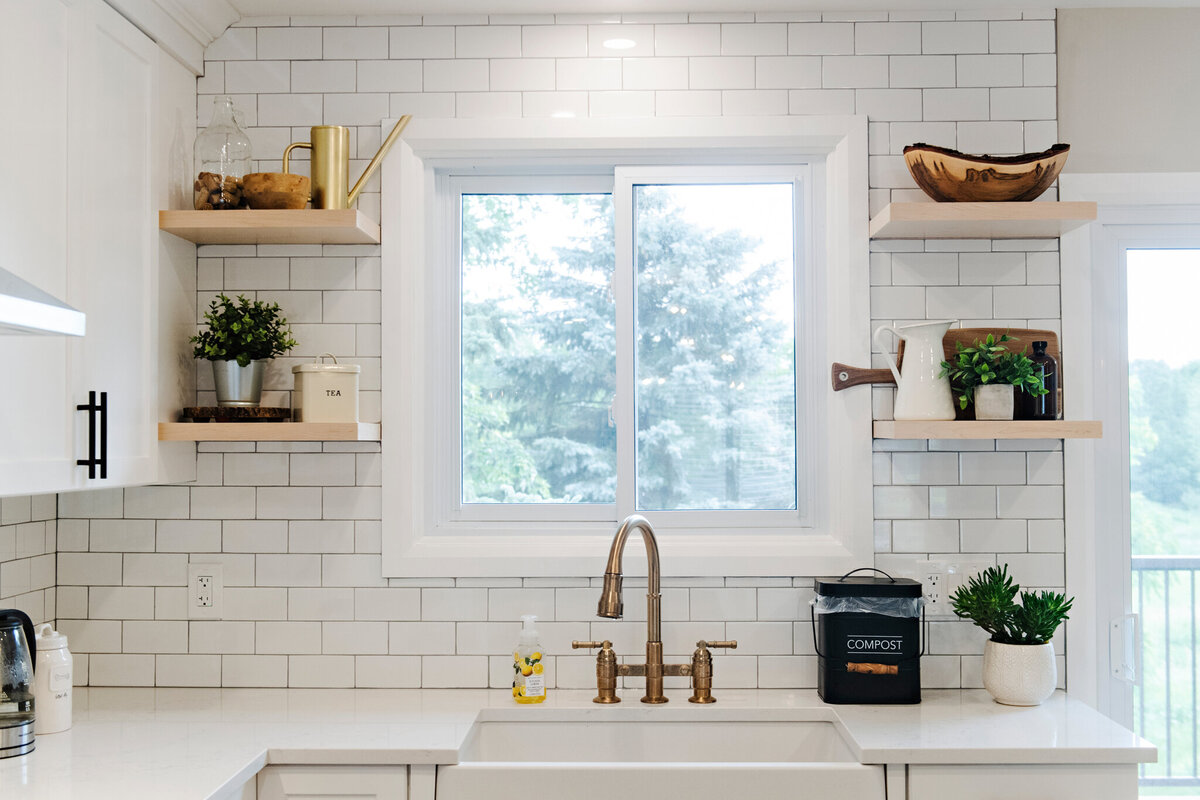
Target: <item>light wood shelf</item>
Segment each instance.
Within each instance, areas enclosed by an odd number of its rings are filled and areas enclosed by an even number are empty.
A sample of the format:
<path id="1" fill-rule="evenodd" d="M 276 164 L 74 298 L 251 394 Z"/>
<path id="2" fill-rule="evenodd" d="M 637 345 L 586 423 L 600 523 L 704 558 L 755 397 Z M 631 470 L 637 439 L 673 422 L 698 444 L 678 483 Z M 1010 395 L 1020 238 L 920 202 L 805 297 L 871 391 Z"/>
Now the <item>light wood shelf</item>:
<path id="1" fill-rule="evenodd" d="M 158 440 L 163 441 L 380 441 L 380 423 L 240 422 L 236 423 L 198 422 L 159 423 Z"/>
<path id="2" fill-rule="evenodd" d="M 1102 423 L 1098 421 L 1051 420 L 973 421 L 875 420 L 874 425 L 874 438 L 881 439 L 1047 439 L 1102 438 Z"/>
<path id="3" fill-rule="evenodd" d="M 1004 239 L 1057 238 L 1069 231 L 1087 224 L 1097 218 L 1097 203 L 1089 202 L 892 202 L 870 220 L 870 237 L 874 239 Z"/>
<path id="4" fill-rule="evenodd" d="M 196 244 L 378 244 L 380 240 L 380 226 L 356 209 L 325 209 L 269 210 L 238 209 L 217 211 L 161 210 L 159 214 L 159 228 Z"/>

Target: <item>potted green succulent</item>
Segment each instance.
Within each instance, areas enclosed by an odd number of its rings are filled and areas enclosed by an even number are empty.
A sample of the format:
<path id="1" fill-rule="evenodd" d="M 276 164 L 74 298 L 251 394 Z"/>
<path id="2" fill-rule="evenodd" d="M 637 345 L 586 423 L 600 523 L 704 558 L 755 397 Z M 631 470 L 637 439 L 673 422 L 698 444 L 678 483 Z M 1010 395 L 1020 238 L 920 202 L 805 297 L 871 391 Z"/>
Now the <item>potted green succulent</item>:
<path id="1" fill-rule="evenodd" d="M 1008 705 L 1031 706 L 1040 704 L 1052 694 L 1057 682 L 1057 671 L 1051 639 L 1061 623 L 1066 620 L 1074 599 L 1055 592 L 1022 592 L 1020 605 L 1015 601 L 1020 588 L 1007 573 L 1007 565 L 987 568 L 955 591 L 950 598 L 954 612 L 958 617 L 971 620 L 990 634 L 984 650 L 983 678 L 984 686 L 997 702 Z"/>
<path id="2" fill-rule="evenodd" d="M 205 314 L 206 328 L 189 340 L 194 344 L 193 357 L 207 359 L 212 363 L 218 406 L 258 406 L 261 398 L 262 382 L 266 362 L 291 350 L 296 344 L 279 305 L 238 296 L 236 302 L 222 293 L 213 301 Z"/>
<path id="3" fill-rule="evenodd" d="M 1018 390 L 1037 396 L 1047 393 L 1041 375 L 1035 371 L 1035 364 L 1023 353 L 1010 351 L 1006 344 L 1018 340 L 1003 333 L 999 338 L 989 333 L 983 341 L 977 340 L 973 346 L 964 347 L 961 342 L 957 343 L 957 351 L 953 361 L 943 361 L 940 377 L 948 377 L 960 407 L 965 410 L 969 404 L 974 403 L 976 420 L 1013 420 L 1014 392 Z"/>

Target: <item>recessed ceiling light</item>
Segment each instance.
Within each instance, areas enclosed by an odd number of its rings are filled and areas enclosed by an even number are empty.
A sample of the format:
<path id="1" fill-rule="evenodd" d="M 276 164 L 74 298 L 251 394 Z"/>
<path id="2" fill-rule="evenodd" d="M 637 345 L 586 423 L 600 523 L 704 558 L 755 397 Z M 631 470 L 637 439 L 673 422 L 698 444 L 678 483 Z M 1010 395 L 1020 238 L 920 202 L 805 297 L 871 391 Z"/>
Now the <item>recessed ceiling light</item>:
<path id="1" fill-rule="evenodd" d="M 625 38 L 614 38 L 603 41 L 603 46 L 608 49 L 621 50 L 630 49 L 636 46 L 637 42 L 631 39 Z"/>

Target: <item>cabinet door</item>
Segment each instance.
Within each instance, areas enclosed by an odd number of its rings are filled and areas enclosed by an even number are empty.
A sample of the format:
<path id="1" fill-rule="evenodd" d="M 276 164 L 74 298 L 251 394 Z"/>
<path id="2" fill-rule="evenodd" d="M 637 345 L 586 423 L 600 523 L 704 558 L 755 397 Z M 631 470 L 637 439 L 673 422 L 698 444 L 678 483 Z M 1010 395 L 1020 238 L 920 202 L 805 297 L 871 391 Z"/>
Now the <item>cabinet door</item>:
<path id="1" fill-rule="evenodd" d="M 258 800 L 336 800 L 347 798 L 358 800 L 405 800 L 407 793 L 407 766 L 267 766 L 258 774 Z"/>
<path id="2" fill-rule="evenodd" d="M 68 59 L 74 3 L 63 0 L 5 0 L 0 3 L 0 31 L 4 31 L 4 43 L 0 50 L 0 176 L 0 265 L 58 298 L 67 298 L 67 225 Z M 52 491 L 66 485 L 75 470 L 67 355 L 70 343 L 66 337 L 0 335 L 0 365 L 6 374 L 0 397 L 0 496 Z"/>
<path id="3" fill-rule="evenodd" d="M 68 219 L 70 302 L 87 314 L 87 336 L 72 343 L 71 358 L 75 402 L 87 403 L 89 391 L 107 392 L 107 480 L 89 480 L 87 470 L 80 469 L 73 488 L 98 487 L 154 482 L 157 465 L 157 313 L 154 301 L 157 296 L 155 205 L 150 158 L 154 150 L 154 110 L 158 46 L 101 0 L 83 0 L 77 45 L 81 70 L 72 69 L 71 139 L 68 183 L 71 190 Z M 79 413 L 75 421 L 76 453 L 87 456 L 89 434 L 87 414 Z"/>

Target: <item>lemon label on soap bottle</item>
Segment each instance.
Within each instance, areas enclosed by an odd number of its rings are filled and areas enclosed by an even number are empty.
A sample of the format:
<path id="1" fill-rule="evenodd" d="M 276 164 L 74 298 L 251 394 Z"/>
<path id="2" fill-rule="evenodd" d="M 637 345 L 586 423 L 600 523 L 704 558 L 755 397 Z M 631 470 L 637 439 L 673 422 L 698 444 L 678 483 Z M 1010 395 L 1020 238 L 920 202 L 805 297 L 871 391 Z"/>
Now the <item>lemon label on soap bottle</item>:
<path id="1" fill-rule="evenodd" d="M 536 617 L 528 615 L 523 617 L 524 623 L 517 649 L 513 652 L 514 674 L 512 691 L 515 702 L 524 704 L 544 702 L 546 695 L 546 685 L 544 673 L 543 650 L 537 639 L 537 632 L 532 625 Z"/>

